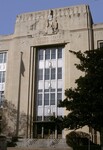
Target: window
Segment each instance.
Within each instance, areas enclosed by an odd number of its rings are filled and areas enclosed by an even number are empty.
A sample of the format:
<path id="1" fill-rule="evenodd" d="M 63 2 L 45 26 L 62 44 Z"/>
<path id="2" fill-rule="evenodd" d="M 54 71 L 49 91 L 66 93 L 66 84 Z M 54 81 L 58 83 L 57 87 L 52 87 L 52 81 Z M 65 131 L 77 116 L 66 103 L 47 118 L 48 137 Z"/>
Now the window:
<path id="1" fill-rule="evenodd" d="M 49 80 L 50 79 L 49 76 L 50 72 L 49 68 L 46 68 L 45 71 L 45 80 Z"/>
<path id="2" fill-rule="evenodd" d="M 39 60 L 43 60 L 43 50 L 41 48 L 39 51 L 38 58 L 39 56 Z"/>
<path id="3" fill-rule="evenodd" d="M 43 69 L 39 69 L 39 73 L 38 76 L 39 80 L 43 80 Z"/>
<path id="4" fill-rule="evenodd" d="M 50 105 L 55 105 L 55 93 L 51 93 L 50 96 Z"/>
<path id="5" fill-rule="evenodd" d="M 38 94 L 38 105 L 42 105 L 42 94 Z"/>
<path id="6" fill-rule="evenodd" d="M 58 49 L 58 58 L 62 58 L 62 47 L 61 47 L 59 48 Z"/>
<path id="7" fill-rule="evenodd" d="M 100 48 L 103 48 L 103 42 L 100 42 Z"/>
<path id="8" fill-rule="evenodd" d="M 51 59 L 50 58 L 50 49 L 46 49 L 45 52 L 45 60 Z"/>
<path id="9" fill-rule="evenodd" d="M 2 53 L 0 53 L 0 63 L 6 63 L 6 52 Z"/>
<path id="10" fill-rule="evenodd" d="M 55 68 L 51 68 L 51 80 L 55 79 Z"/>
<path id="11" fill-rule="evenodd" d="M 60 67 L 58 68 L 57 69 L 57 77 L 58 79 L 62 79 L 62 68 Z"/>
<path id="12" fill-rule="evenodd" d="M 44 105 L 49 105 L 49 93 L 45 93 L 44 96 Z"/>
<path id="13" fill-rule="evenodd" d="M 97 43 L 97 48 L 103 48 L 103 40 L 98 40 Z"/>
<path id="14" fill-rule="evenodd" d="M 59 105 L 61 100 L 62 100 L 62 93 L 57 93 L 57 105 Z"/>
<path id="15" fill-rule="evenodd" d="M 37 121 L 42 121 L 42 116 L 37 116 Z"/>
<path id="16" fill-rule="evenodd" d="M 56 49 L 51 49 L 51 59 L 55 59 L 56 57 Z"/>
<path id="17" fill-rule="evenodd" d="M 4 83 L 5 81 L 5 71 L 0 71 L 0 83 Z"/>

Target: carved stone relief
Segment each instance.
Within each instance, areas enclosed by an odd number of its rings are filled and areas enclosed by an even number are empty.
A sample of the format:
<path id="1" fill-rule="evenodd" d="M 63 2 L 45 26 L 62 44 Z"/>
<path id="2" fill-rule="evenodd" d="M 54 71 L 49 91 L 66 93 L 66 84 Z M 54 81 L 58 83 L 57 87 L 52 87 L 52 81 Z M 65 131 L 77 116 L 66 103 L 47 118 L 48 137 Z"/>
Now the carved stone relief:
<path id="1" fill-rule="evenodd" d="M 57 18 L 53 16 L 53 10 L 51 10 L 50 9 L 49 14 L 46 20 L 45 21 L 44 25 L 46 26 L 43 28 L 42 26 L 43 29 L 39 28 L 41 29 L 37 30 L 37 25 L 39 26 L 40 22 L 41 23 L 39 19 L 38 20 L 34 20 L 36 21 L 29 27 L 29 31 L 30 29 L 31 31 L 38 30 L 35 32 L 38 33 L 40 35 L 41 34 L 45 35 L 46 37 L 46 35 L 57 34 L 59 30 L 58 29 L 58 25 Z M 44 29 L 45 28 L 45 31 Z"/>
<path id="2" fill-rule="evenodd" d="M 58 32 L 58 25 L 57 18 L 54 18 L 53 14 L 53 10 L 50 10 L 49 13 L 47 20 L 47 26 L 45 27 L 47 27 L 46 31 L 47 29 L 46 34 L 57 34 Z"/>

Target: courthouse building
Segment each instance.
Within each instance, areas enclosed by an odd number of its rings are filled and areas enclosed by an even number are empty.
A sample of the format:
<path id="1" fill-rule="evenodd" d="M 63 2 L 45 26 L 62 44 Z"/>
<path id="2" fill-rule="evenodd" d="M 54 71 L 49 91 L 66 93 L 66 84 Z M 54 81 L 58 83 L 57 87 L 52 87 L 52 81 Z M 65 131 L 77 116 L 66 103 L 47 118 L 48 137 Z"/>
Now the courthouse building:
<path id="1" fill-rule="evenodd" d="M 1 35 L 0 38 L 0 95 L 2 100 L 3 94 L 6 100 L 13 102 L 17 109 L 17 122 L 16 126 L 17 130 L 17 135 L 19 135 L 19 113 L 23 111 L 27 116 L 27 136 L 35 137 L 40 138 L 46 138 L 49 136 L 56 138 L 65 138 L 66 130 L 61 131 L 60 127 L 56 127 L 50 120 L 50 116 L 58 117 L 63 116 L 67 113 L 64 108 L 58 108 L 59 101 L 64 99 L 64 93 L 65 89 L 75 86 L 75 80 L 80 76 L 81 72 L 76 69 L 74 65 L 77 61 L 74 55 L 69 52 L 69 50 L 79 51 L 78 50 L 84 51 L 103 46 L 103 24 L 94 24 L 93 21 L 90 10 L 88 5 L 80 5 L 78 6 L 74 6 L 41 11 L 35 12 L 24 13 L 17 16 L 16 20 L 14 33 L 10 35 Z M 89 131 L 86 127 L 87 133 Z"/>

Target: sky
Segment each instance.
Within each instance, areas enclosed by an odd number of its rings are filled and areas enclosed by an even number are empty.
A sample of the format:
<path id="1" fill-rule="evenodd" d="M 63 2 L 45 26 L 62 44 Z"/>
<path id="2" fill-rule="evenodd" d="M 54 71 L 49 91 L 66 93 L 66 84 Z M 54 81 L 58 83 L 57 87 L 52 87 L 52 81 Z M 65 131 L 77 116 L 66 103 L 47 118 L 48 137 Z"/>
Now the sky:
<path id="1" fill-rule="evenodd" d="M 14 32 L 14 30 L 16 18 L 17 15 L 20 14 L 27 12 L 33 12 L 37 11 L 50 9 L 57 8 L 72 6 L 82 4 L 88 4 L 90 7 L 91 12 L 93 19 L 93 21 L 96 25 L 96 23 L 102 23 L 103 21 L 103 0 L 0 0 L 0 35 L 4 35 L 13 34 Z"/>

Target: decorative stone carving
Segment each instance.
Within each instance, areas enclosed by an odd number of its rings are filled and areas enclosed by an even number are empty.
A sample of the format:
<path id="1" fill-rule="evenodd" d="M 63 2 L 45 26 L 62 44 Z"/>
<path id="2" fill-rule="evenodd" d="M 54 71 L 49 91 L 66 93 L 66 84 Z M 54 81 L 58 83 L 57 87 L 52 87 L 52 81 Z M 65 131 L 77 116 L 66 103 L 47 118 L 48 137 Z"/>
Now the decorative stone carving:
<path id="1" fill-rule="evenodd" d="M 36 26 L 39 21 L 35 21 L 35 23 L 34 23 L 30 26 L 30 30 L 36 30 Z"/>
<path id="2" fill-rule="evenodd" d="M 50 10 L 49 13 L 47 21 L 47 30 L 46 34 L 57 34 L 58 32 L 58 24 L 57 19 L 53 17 L 53 10 Z"/>

